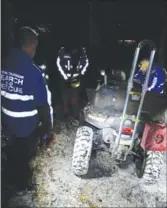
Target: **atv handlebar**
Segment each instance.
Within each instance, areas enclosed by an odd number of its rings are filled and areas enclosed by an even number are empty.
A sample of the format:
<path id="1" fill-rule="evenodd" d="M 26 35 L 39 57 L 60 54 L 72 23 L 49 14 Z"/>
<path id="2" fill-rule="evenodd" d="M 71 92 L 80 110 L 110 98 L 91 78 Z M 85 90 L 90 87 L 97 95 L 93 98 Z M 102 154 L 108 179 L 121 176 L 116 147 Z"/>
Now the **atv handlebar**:
<path id="1" fill-rule="evenodd" d="M 140 42 L 137 47 L 141 49 L 142 48 L 146 46 L 147 44 L 150 48 L 150 50 L 156 50 L 156 46 L 153 41 L 149 40 L 144 40 Z"/>
<path id="2" fill-rule="evenodd" d="M 127 154 L 132 150 L 133 145 L 137 128 L 138 122 L 142 108 L 146 92 L 147 92 L 148 88 L 148 84 L 151 72 L 151 69 L 153 64 L 154 58 L 156 51 L 156 47 L 154 43 L 150 40 L 142 40 L 138 45 L 135 51 L 134 58 L 133 57 L 132 67 L 127 89 L 126 97 L 123 111 L 122 116 L 121 124 L 120 124 L 118 136 L 117 136 L 114 148 L 113 153 L 114 154 L 118 147 L 120 143 L 121 136 L 125 118 L 126 116 L 127 109 L 130 96 L 130 93 L 133 87 L 133 82 L 135 74 L 135 72 L 140 51 L 144 46 L 148 45 L 150 48 L 151 49 L 150 54 L 148 70 L 146 74 L 146 78 L 144 83 L 142 87 L 142 92 L 141 94 L 139 106 L 137 112 L 136 119 L 131 140 L 133 140 L 132 141 Z"/>

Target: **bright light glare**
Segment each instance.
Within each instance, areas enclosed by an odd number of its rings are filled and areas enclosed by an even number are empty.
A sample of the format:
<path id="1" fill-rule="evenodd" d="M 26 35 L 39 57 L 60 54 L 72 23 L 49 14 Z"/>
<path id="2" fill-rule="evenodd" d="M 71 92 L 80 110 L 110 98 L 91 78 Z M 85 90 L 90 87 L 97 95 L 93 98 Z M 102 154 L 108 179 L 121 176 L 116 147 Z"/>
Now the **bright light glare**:
<path id="1" fill-rule="evenodd" d="M 46 69 L 46 65 L 41 65 L 40 68 L 44 70 Z"/>
<path id="2" fill-rule="evenodd" d="M 132 44 L 136 43 L 136 40 L 118 40 L 118 43 L 121 44 L 125 43 L 128 44 Z"/>
<path id="3" fill-rule="evenodd" d="M 130 44 L 131 43 L 135 43 L 137 41 L 133 40 L 124 40 L 125 43 L 129 43 Z"/>
<path id="4" fill-rule="evenodd" d="M 101 75 L 104 76 L 105 76 L 105 71 L 103 70 L 101 70 Z"/>

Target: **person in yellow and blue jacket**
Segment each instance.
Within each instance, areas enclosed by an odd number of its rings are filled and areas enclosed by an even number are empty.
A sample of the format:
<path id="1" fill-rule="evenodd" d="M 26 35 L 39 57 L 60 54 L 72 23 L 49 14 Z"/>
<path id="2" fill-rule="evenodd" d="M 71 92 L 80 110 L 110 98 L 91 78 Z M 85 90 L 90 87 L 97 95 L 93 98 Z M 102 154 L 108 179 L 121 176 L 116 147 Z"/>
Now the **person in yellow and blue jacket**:
<path id="1" fill-rule="evenodd" d="M 155 93 L 164 94 L 165 76 L 165 72 L 163 68 L 159 65 L 154 63 L 153 64 L 151 71 L 150 77 L 148 85 L 148 91 L 155 92 Z M 139 65 L 139 69 L 137 73 L 135 74 L 134 79 L 138 81 L 143 85 L 145 80 L 146 74 L 146 73 L 148 70 L 149 65 L 149 61 L 146 59 L 145 59 L 141 61 Z"/>

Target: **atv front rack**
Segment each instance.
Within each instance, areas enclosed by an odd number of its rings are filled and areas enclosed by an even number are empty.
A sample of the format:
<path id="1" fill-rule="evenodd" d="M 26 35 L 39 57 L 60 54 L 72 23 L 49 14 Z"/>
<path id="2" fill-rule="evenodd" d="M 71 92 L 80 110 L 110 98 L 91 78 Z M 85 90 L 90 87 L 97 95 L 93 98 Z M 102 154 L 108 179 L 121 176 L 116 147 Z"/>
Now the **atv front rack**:
<path id="1" fill-rule="evenodd" d="M 150 40 L 142 40 L 138 45 L 135 51 L 132 67 L 127 89 L 125 102 L 123 111 L 122 115 L 122 119 L 121 121 L 118 135 L 116 139 L 115 145 L 113 149 L 113 154 L 114 154 L 118 147 L 120 143 L 120 140 L 123 127 L 126 116 L 127 109 L 130 96 L 133 86 L 133 82 L 137 64 L 139 56 L 140 50 L 147 45 L 150 47 L 151 52 L 149 61 L 149 65 L 148 70 L 146 74 L 146 78 L 142 88 L 142 92 L 139 105 L 136 116 L 134 130 L 133 132 L 131 145 L 126 155 L 128 155 L 131 150 L 132 150 L 134 142 L 136 132 L 138 123 L 139 123 L 139 119 L 143 105 L 145 95 L 148 89 L 148 84 L 154 59 L 156 50 L 156 47 L 154 43 Z"/>

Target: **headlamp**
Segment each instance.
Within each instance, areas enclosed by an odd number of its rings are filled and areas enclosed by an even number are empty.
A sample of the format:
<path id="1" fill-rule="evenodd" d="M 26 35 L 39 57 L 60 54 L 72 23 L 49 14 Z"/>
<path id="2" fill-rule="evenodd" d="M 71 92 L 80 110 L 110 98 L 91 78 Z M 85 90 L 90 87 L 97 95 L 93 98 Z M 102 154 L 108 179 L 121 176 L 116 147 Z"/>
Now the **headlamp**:
<path id="1" fill-rule="evenodd" d="M 72 81 L 71 86 L 74 88 L 78 88 L 80 85 L 80 81 Z"/>

